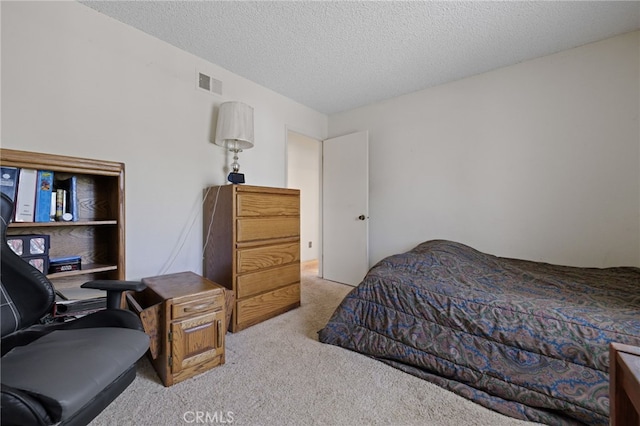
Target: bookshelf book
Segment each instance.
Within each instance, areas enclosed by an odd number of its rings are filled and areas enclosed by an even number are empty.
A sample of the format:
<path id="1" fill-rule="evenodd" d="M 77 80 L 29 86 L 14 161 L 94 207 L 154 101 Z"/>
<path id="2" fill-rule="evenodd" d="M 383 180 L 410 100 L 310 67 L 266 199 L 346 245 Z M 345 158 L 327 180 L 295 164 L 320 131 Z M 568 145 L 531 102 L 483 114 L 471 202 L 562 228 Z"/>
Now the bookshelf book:
<path id="1" fill-rule="evenodd" d="M 48 255 L 52 258 L 74 256 L 81 256 L 81 269 L 47 274 L 57 290 L 69 298 L 81 299 L 99 296 L 95 291 L 79 288 L 82 283 L 96 279 L 125 279 L 125 220 L 124 197 L 124 163 L 0 148 L 0 166 L 53 171 L 57 180 L 75 177 L 77 188 L 77 221 L 28 222 L 10 223 L 7 235 L 45 234 L 50 236 L 50 251 Z"/>

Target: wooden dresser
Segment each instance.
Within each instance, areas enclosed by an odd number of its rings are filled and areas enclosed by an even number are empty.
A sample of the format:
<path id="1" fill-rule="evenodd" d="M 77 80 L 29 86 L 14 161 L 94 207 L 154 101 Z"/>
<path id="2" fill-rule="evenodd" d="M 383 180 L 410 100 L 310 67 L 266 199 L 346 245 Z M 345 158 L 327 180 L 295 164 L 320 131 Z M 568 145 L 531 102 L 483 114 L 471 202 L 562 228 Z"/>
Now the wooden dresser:
<path id="1" fill-rule="evenodd" d="M 233 291 L 235 295 L 235 304 L 231 319 L 230 330 L 235 332 L 300 306 L 300 190 L 240 185 L 224 185 L 207 188 L 205 195 L 203 221 L 205 247 L 203 268 L 205 277 L 222 285 Z"/>

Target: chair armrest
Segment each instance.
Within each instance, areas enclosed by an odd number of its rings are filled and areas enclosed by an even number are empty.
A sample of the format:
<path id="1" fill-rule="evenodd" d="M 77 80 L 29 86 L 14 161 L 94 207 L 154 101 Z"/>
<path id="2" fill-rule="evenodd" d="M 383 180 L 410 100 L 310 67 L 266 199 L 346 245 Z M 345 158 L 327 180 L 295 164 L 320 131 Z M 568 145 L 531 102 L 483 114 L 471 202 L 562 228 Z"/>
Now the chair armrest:
<path id="1" fill-rule="evenodd" d="M 144 290 L 147 285 L 139 281 L 111 280 L 95 280 L 84 283 L 80 286 L 83 288 L 88 288 L 101 290 L 105 290 L 107 293 L 107 309 L 116 309 L 121 307 L 122 293 L 125 291 L 133 291 L 138 292 Z"/>
<path id="2" fill-rule="evenodd" d="M 110 280 L 95 280 L 84 283 L 80 286 L 83 288 L 89 288 L 110 291 L 108 290 L 123 291 L 127 291 L 129 290 L 138 292 L 143 290 L 146 288 L 146 284 L 145 284 L 140 281 Z"/>
<path id="3" fill-rule="evenodd" d="M 2 408 L 0 421 L 4 424 L 43 424 L 43 420 L 48 423 L 55 423 L 59 420 L 60 414 L 51 416 L 44 408 L 42 403 L 37 398 L 28 393 L 2 383 L 1 388 L 1 406 Z"/>

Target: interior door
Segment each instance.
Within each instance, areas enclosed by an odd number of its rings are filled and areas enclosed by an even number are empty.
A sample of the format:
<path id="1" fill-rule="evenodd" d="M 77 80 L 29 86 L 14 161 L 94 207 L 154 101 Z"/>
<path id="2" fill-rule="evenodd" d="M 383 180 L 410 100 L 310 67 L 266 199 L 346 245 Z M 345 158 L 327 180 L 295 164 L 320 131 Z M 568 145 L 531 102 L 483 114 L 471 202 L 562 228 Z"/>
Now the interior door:
<path id="1" fill-rule="evenodd" d="M 322 233 L 323 237 L 322 264 L 322 274 L 325 279 L 355 286 L 360 283 L 369 268 L 368 243 L 368 132 L 363 131 L 323 141 L 322 206 Z"/>

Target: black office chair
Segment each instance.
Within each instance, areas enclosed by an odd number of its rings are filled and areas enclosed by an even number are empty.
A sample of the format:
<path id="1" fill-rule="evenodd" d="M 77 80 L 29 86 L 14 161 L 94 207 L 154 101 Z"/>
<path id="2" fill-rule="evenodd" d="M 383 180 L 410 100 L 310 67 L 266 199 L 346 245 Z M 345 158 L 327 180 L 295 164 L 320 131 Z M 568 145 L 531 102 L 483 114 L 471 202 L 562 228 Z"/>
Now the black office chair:
<path id="1" fill-rule="evenodd" d="M 7 244 L 6 237 L 7 225 L 12 217 L 13 207 L 12 199 L 1 193 L 0 285 L 0 319 L 2 356 L 0 360 L 1 404 L 1 425 L 46 425 L 58 423 L 68 425 L 86 425 L 118 396 L 136 378 L 135 363 L 149 348 L 149 340 L 142 328 L 139 318 L 133 313 L 119 308 L 122 292 L 128 290 L 141 291 L 145 286 L 141 282 L 103 280 L 84 283 L 83 287 L 107 290 L 107 308 L 68 322 L 41 324 L 41 319 L 51 312 L 55 301 L 55 288 L 45 276 L 14 253 Z"/>

